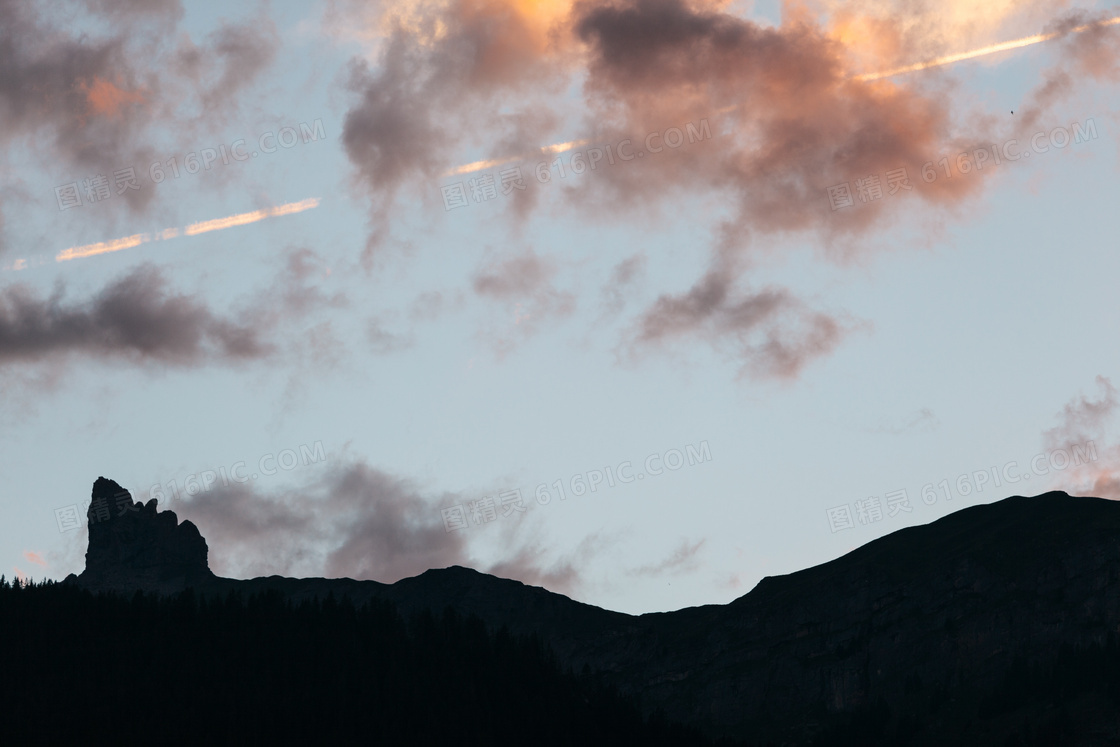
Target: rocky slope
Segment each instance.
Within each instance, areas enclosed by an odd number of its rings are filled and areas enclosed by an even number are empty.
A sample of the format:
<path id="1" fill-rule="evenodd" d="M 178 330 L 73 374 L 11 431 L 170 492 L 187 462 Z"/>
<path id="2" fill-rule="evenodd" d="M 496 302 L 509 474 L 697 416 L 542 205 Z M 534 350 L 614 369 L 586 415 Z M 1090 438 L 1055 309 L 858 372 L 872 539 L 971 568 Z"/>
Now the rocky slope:
<path id="1" fill-rule="evenodd" d="M 126 590 L 139 589 L 170 592 L 192 585 L 206 584 L 215 578 L 207 566 L 208 547 L 196 526 L 187 520 L 180 524 L 173 512 L 158 512 L 156 499 L 152 499 L 146 505 L 132 501 L 130 493 L 113 481 L 100 476 L 94 484 L 87 514 L 89 537 L 85 571 L 76 579 L 84 586 L 92 590 Z"/>

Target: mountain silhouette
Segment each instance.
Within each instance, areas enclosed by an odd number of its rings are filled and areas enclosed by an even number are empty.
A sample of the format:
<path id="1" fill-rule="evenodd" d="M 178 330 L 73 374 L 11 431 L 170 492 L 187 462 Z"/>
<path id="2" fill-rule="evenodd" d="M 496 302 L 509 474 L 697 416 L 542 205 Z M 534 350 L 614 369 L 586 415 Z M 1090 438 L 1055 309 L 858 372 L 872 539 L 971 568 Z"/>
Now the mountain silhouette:
<path id="1" fill-rule="evenodd" d="M 636 616 L 601 609 L 540 588 L 456 566 L 434 570 L 390 584 L 344 579 L 264 577 L 241 581 L 218 577 L 208 569 L 206 542 L 191 522 L 179 523 L 172 512 L 122 499 L 107 519 L 91 510 L 86 570 L 64 582 L 90 590 L 173 595 L 186 589 L 203 596 L 274 594 L 295 604 L 328 598 L 391 604 L 403 614 L 453 612 L 480 619 L 487 628 L 542 639 L 565 670 L 583 673 L 673 721 L 696 726 L 708 735 L 761 744 L 1120 744 L 1120 503 L 1053 492 L 965 508 L 931 523 L 895 531 L 830 562 L 788 575 L 764 578 L 753 590 L 732 602 Z M 94 499 L 122 494 L 118 484 L 100 477 L 94 486 Z"/>

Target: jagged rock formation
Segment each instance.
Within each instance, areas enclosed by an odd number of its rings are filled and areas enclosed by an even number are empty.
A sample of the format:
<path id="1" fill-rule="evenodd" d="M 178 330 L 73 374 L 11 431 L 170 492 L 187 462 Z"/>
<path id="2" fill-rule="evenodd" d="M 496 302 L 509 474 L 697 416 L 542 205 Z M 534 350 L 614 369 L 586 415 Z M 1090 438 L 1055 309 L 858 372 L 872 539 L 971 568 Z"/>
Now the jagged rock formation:
<path id="1" fill-rule="evenodd" d="M 1003 744 L 1010 733 L 1031 733 L 1034 714 L 1028 706 L 1012 716 L 986 717 L 978 703 L 1002 686 L 1016 662 L 1049 667 L 1061 646 L 1104 645 L 1120 633 L 1120 502 L 1050 493 L 966 508 L 930 524 L 896 531 L 833 561 L 786 576 L 765 578 L 749 593 L 731 603 L 634 616 L 596 608 L 543 589 L 457 567 L 435 570 L 389 585 L 371 581 L 269 577 L 242 581 L 218 578 L 206 566 L 206 544 L 191 522 L 177 523 L 173 512 L 157 513 L 154 500 L 97 523 L 91 510 L 87 570 L 75 580 L 91 589 L 175 591 L 189 585 L 204 595 L 277 590 L 294 599 L 346 595 L 357 603 L 375 597 L 393 601 L 404 611 L 455 609 L 482 618 L 491 628 L 538 634 L 552 646 L 562 664 L 580 672 L 585 666 L 624 692 L 640 696 L 646 712 L 661 707 L 672 720 L 699 725 L 712 734 L 790 744 L 807 744 L 836 716 L 874 708 L 917 723 L 933 737 L 916 743 Z M 1078 712 L 1086 729 L 1105 735 L 1099 744 L 1120 744 L 1120 724 L 1098 695 Z M 110 497 L 120 487 L 103 477 L 94 486 L 94 496 Z"/>
<path id="2" fill-rule="evenodd" d="M 90 590 L 141 590 L 155 592 L 174 592 L 186 587 L 209 583 L 214 577 L 208 566 L 208 546 L 196 526 L 187 520 L 180 524 L 172 511 L 158 512 L 155 498 L 144 504 L 133 502 L 130 493 L 112 480 L 101 477 L 94 483 L 87 517 L 89 536 L 85 571 L 75 579 Z"/>

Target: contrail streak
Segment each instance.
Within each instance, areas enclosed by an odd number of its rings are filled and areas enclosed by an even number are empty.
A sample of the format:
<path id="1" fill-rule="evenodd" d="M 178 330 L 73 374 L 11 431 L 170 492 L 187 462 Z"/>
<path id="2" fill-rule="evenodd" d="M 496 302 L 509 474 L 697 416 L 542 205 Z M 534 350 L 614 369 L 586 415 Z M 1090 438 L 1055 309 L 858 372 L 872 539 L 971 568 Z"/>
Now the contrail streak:
<path id="1" fill-rule="evenodd" d="M 192 236 L 213 231 L 254 223 L 267 218 L 293 214 L 317 207 L 319 203 L 319 198 L 311 198 L 301 201 L 188 225 L 185 229 L 171 228 L 152 234 L 138 234 L 110 241 L 68 248 L 56 255 L 55 261 L 60 262 L 124 250 L 154 240 L 175 238 L 181 235 Z M 23 269 L 28 265 L 20 259 L 23 264 L 10 269 Z"/>
<path id="2" fill-rule="evenodd" d="M 269 217 L 276 217 L 301 212 L 318 206 L 318 198 L 313 198 L 294 203 L 290 203 L 275 207 L 192 224 L 185 229 L 186 235 L 191 236 L 213 231 L 254 223 Z"/>
<path id="3" fill-rule="evenodd" d="M 849 78 L 858 81 L 872 81 L 906 73 L 919 71 L 1000 52 L 1019 48 L 1051 40 L 1067 34 L 1080 33 L 1091 29 L 1120 24 L 1120 15 L 1108 20 L 1081 25 L 1070 30 L 1041 34 L 1001 43 L 966 52 L 959 53 L 886 71 L 856 75 Z M 478 161 L 456 167 L 443 176 L 455 176 L 474 172 L 518 160 L 523 156 L 508 156 L 502 158 Z M 587 139 L 545 146 L 541 149 L 555 155 L 591 142 Z M 737 109 L 737 105 L 722 109 L 717 113 L 724 113 Z"/>
<path id="4" fill-rule="evenodd" d="M 1000 43 L 974 50 L 941 57 L 927 62 L 914 64 L 882 72 L 870 73 L 854 76 L 855 80 L 870 81 L 944 65 L 1027 46 L 1051 40 L 1069 33 L 1081 33 L 1091 29 L 1114 25 L 1120 23 L 1120 16 L 1103 21 L 1082 25 L 1069 30 L 1037 35 Z"/>
<path id="5" fill-rule="evenodd" d="M 56 261 L 59 262 L 123 250 L 137 246 L 149 240 L 148 234 L 137 234 L 132 236 L 105 242 L 69 248 L 59 253 L 56 257 Z"/>
<path id="6" fill-rule="evenodd" d="M 501 165 L 520 159 L 521 155 L 495 159 L 478 161 L 456 167 L 448 172 L 443 176 L 455 176 Z M 539 149 L 552 154 L 557 154 L 589 143 L 590 139 L 583 139 L 550 145 Z"/>

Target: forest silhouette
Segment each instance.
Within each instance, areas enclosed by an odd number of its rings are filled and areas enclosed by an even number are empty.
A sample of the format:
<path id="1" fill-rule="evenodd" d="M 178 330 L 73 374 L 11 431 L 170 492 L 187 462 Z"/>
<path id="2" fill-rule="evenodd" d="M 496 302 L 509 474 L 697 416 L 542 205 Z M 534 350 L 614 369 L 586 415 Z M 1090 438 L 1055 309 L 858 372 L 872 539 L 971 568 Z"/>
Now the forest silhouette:
<path id="1" fill-rule="evenodd" d="M 63 744 L 77 741 L 178 744 L 266 744 L 336 740 L 397 744 L 578 745 L 723 745 L 776 743 L 710 739 L 694 727 L 668 722 L 659 711 L 643 719 L 639 703 L 602 684 L 593 673 L 562 671 L 549 647 L 537 637 L 489 631 L 478 617 L 460 615 L 449 607 L 437 616 L 426 610 L 404 617 L 391 602 L 374 599 L 355 607 L 347 597 L 291 601 L 276 591 L 218 596 L 187 589 L 174 595 L 95 593 L 67 583 L 8 581 L 0 576 L 0 617 L 7 644 L 0 649 L 3 700 L 13 714 L 0 729 L 5 744 Z M 883 703 L 824 718 L 825 727 L 808 745 L 924 745 L 923 735 L 950 701 L 971 700 L 980 719 L 989 720 L 1028 709 L 1038 715 L 1033 729 L 1015 731 L 1002 742 L 1007 747 L 1052 747 L 1076 733 L 1071 708 L 1094 696 L 1101 706 L 1120 713 L 1120 640 L 1113 634 L 1104 646 L 1062 646 L 1044 665 L 1016 659 L 999 686 L 983 692 L 923 683 L 917 675 L 907 682 L 907 708 L 900 711 Z"/>
<path id="2" fill-rule="evenodd" d="M 339 740 L 394 744 L 602 744 L 711 745 L 697 730 L 666 723 L 658 713 L 644 720 L 635 704 L 593 681 L 592 675 L 563 672 L 546 646 L 535 636 L 511 636 L 505 629 L 490 633 L 478 618 L 461 616 L 448 607 L 439 617 L 425 611 L 404 618 L 391 603 L 371 599 L 359 606 L 333 596 L 293 604 L 277 592 L 212 598 L 189 589 L 174 595 L 93 593 L 68 584 L 0 581 L 0 619 L 8 642 L 0 656 L 4 702 L 20 715 L 0 729 L 5 744 L 114 743 L 224 744 L 324 743 Z"/>

